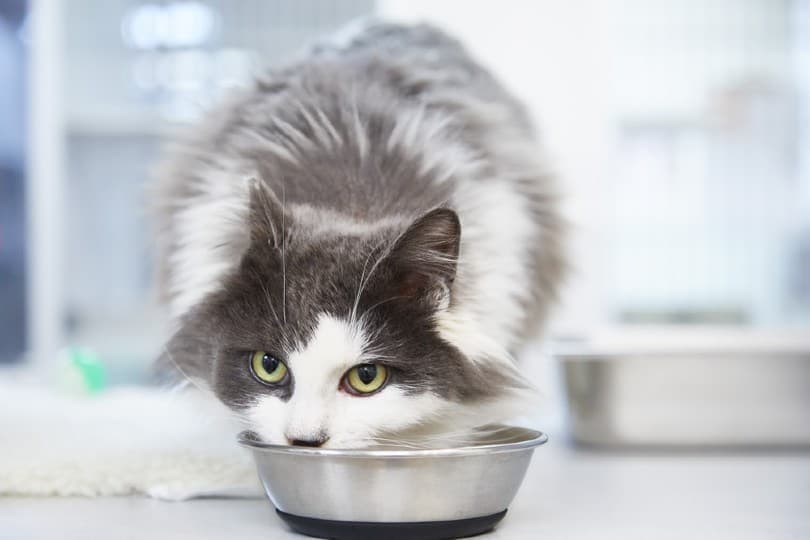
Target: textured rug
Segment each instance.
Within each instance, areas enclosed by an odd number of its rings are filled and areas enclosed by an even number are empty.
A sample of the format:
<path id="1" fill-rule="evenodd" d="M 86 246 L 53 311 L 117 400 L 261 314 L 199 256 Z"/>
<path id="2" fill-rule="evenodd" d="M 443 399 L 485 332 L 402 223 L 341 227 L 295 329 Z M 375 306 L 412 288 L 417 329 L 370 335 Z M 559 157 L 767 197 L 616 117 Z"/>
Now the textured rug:
<path id="1" fill-rule="evenodd" d="M 250 455 L 234 441 L 240 427 L 218 402 L 194 389 L 170 391 L 144 387 L 116 388 L 94 395 L 77 396 L 60 394 L 41 386 L 0 376 L 0 495 L 49 496 L 101 496 L 143 494 L 163 499 L 180 500 L 203 496 L 262 496 Z"/>

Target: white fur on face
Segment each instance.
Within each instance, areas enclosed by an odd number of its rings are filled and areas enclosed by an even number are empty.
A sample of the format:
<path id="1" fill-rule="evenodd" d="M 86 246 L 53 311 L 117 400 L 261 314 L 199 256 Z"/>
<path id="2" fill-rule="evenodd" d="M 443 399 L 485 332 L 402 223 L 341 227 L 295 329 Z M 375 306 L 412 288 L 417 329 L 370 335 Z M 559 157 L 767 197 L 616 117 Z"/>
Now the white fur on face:
<path id="1" fill-rule="evenodd" d="M 394 384 L 390 384 L 375 394 L 365 397 L 354 396 L 340 390 L 340 382 L 344 374 L 353 366 L 370 361 L 374 357 L 365 353 L 367 342 L 363 330 L 359 326 L 323 313 L 309 342 L 288 354 L 287 363 L 293 379 L 293 394 L 286 402 L 274 396 L 261 396 L 247 412 L 251 427 L 266 441 L 277 444 L 285 444 L 294 439 L 313 440 L 325 435 L 329 439 L 323 446 L 339 448 L 366 446 L 375 442 L 374 438 L 380 434 L 399 431 L 431 420 L 449 405 L 447 401 L 431 393 L 408 395 Z"/>

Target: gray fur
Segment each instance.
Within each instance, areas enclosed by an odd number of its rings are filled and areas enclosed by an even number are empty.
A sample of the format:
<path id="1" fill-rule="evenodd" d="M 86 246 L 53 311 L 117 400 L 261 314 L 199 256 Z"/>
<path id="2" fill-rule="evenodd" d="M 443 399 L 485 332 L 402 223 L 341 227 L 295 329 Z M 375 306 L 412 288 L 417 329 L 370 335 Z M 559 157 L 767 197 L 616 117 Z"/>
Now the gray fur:
<path id="1" fill-rule="evenodd" d="M 177 296 L 174 262 L 188 242 L 179 231 L 178 209 L 215 202 L 219 187 L 211 179 L 245 186 L 245 213 L 234 212 L 233 221 L 243 223 L 240 232 L 214 247 L 218 257 L 233 261 L 211 292 L 180 316 L 177 333 L 167 347 L 168 356 L 188 375 L 208 382 L 223 401 L 236 408 L 245 406 L 254 394 L 275 392 L 284 400 L 295 390 L 295 379 L 287 389 L 269 389 L 254 380 L 245 368 L 251 350 L 269 350 L 280 357 L 307 340 L 319 313 L 362 318 L 372 335 L 371 349 L 379 350 L 392 370 L 392 382 L 415 392 L 430 391 L 458 402 L 485 399 L 507 385 L 520 385 L 513 376 L 487 364 L 474 366 L 436 331 L 433 321 L 437 308 L 456 301 L 460 285 L 454 283 L 464 227 L 454 211 L 456 195 L 465 183 L 504 182 L 527 200 L 535 223 L 535 241 L 525 247 L 531 277 L 522 304 L 519 338 L 534 334 L 556 294 L 563 273 L 562 228 L 552 182 L 531 157 L 511 149 L 533 144 L 534 136 L 525 110 L 454 40 L 432 27 L 377 24 L 368 28 L 344 48 L 321 45 L 299 62 L 266 74 L 251 88 L 209 119 L 173 151 L 155 187 L 160 274 L 164 298 L 171 302 Z M 406 130 L 411 124 L 421 129 L 432 122 L 442 139 L 466 157 L 456 171 L 406 144 L 414 139 Z M 330 226 L 340 220 L 357 225 L 349 230 Z M 501 345 L 514 351 L 519 340 Z M 418 114 L 424 123 L 404 120 Z"/>

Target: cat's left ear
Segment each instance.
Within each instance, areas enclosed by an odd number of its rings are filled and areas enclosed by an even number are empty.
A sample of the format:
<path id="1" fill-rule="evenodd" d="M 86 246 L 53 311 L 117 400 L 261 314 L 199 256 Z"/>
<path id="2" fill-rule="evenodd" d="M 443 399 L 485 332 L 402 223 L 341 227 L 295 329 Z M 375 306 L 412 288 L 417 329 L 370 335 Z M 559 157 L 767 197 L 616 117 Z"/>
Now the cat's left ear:
<path id="1" fill-rule="evenodd" d="M 389 262 L 394 285 L 398 295 L 426 301 L 438 308 L 446 307 L 449 303 L 450 288 L 455 278 L 460 245 L 461 226 L 458 216 L 453 210 L 446 208 L 439 208 L 431 211 L 416 220 L 396 241 L 387 258 Z"/>

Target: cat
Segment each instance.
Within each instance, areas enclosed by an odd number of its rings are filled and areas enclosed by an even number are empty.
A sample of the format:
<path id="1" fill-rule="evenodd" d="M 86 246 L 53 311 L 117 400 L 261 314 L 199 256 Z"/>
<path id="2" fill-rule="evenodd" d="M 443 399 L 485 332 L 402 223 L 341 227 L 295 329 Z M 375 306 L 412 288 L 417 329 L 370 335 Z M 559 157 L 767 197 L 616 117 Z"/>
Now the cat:
<path id="1" fill-rule="evenodd" d="M 524 341 L 536 335 L 558 293 L 565 269 L 564 232 L 557 192 L 524 107 L 469 55 L 459 42 L 433 26 L 372 22 L 338 41 L 322 42 L 297 61 L 258 77 L 253 85 L 205 119 L 170 152 L 153 188 L 160 283 L 176 328 L 163 356 L 193 382 L 210 390 L 267 443 L 349 448 L 389 443 L 418 445 L 441 435 L 457 434 L 519 413 L 521 400 L 531 390 L 512 357 Z"/>

